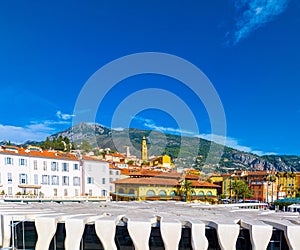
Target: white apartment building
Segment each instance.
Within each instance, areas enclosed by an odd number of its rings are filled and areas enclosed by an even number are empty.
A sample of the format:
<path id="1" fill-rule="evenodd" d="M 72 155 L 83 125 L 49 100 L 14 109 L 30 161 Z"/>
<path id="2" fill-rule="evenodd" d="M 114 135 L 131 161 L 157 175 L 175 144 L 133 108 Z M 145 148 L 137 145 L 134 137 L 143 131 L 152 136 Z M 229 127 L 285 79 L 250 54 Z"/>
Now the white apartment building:
<path id="1" fill-rule="evenodd" d="M 109 196 L 109 192 L 102 192 L 102 188 L 91 187 L 83 181 L 88 178 L 93 178 L 97 180 L 105 178 L 105 181 L 109 181 L 108 173 L 109 169 L 108 164 L 98 163 L 93 164 L 92 169 L 103 169 L 103 171 L 83 171 L 82 165 L 80 160 L 72 154 L 52 151 L 44 151 L 37 147 L 33 147 L 26 149 L 10 146 L 0 146 L 0 193 L 3 195 L 19 195 L 23 194 L 32 195 L 37 195 L 41 197 L 77 197 L 85 194 L 85 190 L 92 190 L 93 195 L 102 196 Z M 104 190 L 109 190 L 109 183 L 107 183 L 108 187 Z M 86 184 L 88 187 L 82 186 Z M 105 167 L 108 169 L 104 171 Z"/>
<path id="2" fill-rule="evenodd" d="M 120 179 L 120 176 L 121 172 L 119 168 L 111 164 L 109 166 L 109 174 L 110 182 L 109 180 L 110 184 L 110 192 L 115 192 L 115 186 L 114 181 L 116 181 Z"/>
<path id="3" fill-rule="evenodd" d="M 82 173 L 82 195 L 95 196 L 109 196 L 110 194 L 109 171 L 109 163 L 107 162 L 90 157 L 86 156 L 83 156 L 81 161 Z"/>

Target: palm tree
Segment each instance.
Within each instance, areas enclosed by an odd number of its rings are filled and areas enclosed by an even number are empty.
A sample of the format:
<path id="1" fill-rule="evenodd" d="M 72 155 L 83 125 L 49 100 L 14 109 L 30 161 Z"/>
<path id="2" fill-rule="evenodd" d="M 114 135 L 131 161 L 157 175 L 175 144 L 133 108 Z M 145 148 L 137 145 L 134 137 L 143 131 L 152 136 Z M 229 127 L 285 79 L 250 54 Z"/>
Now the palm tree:
<path id="1" fill-rule="evenodd" d="M 233 191 L 235 198 L 235 203 L 238 203 L 238 199 L 239 197 L 242 193 L 243 189 L 245 189 L 245 186 L 247 186 L 243 181 L 239 180 L 233 180 L 235 181 L 231 182 L 230 187 L 230 191 Z"/>
<path id="2" fill-rule="evenodd" d="M 194 190 L 192 184 L 192 182 L 187 180 L 184 178 L 181 182 L 180 190 L 182 195 L 183 195 L 186 200 L 190 201 L 190 198 L 191 194 Z"/>
<path id="3" fill-rule="evenodd" d="M 293 183 L 292 188 L 292 194 L 293 196 L 296 192 L 295 181 L 296 173 L 295 172 L 291 172 L 290 176 L 292 179 L 292 185 Z"/>
<path id="4" fill-rule="evenodd" d="M 273 202 L 273 196 L 274 192 L 273 188 L 273 184 L 276 180 L 276 176 L 272 174 L 268 174 L 270 175 L 267 175 L 265 179 L 267 182 L 267 202 L 269 201 L 268 197 L 269 197 L 268 187 L 271 181 L 272 187 L 272 191 L 271 202 Z"/>
<path id="5" fill-rule="evenodd" d="M 288 192 L 289 186 L 288 182 L 289 184 L 289 178 L 291 177 L 292 173 L 293 172 L 285 172 L 284 175 L 286 181 L 285 182 L 285 189 L 286 197 L 288 197 Z"/>
<path id="6" fill-rule="evenodd" d="M 277 194 L 277 199 L 279 199 L 279 193 L 281 190 L 282 184 L 282 180 L 283 174 L 281 172 L 277 172 L 276 175 L 276 176 L 278 179 Z"/>
<path id="7" fill-rule="evenodd" d="M 240 194 L 243 198 L 243 202 L 245 202 L 245 198 L 248 197 L 252 197 L 252 195 L 248 185 L 245 183 L 242 185 L 241 184 L 240 190 Z"/>

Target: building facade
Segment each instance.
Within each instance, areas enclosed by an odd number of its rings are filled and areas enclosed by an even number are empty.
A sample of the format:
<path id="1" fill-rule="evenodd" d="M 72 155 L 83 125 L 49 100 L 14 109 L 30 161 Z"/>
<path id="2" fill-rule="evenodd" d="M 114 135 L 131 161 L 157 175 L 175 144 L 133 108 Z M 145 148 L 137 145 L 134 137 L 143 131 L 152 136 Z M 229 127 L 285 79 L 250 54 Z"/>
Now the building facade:
<path id="1" fill-rule="evenodd" d="M 182 192 L 182 179 L 180 174 L 170 173 L 150 174 L 154 172 L 150 171 L 145 174 L 137 173 L 130 174 L 130 178 L 121 179 L 115 182 L 115 190 L 116 190 L 114 198 L 117 200 L 181 200 L 185 198 Z M 217 189 L 219 186 L 212 183 L 202 181 L 198 181 L 194 176 L 185 176 L 186 180 L 190 183 L 190 189 L 187 196 L 190 200 L 194 200 L 216 202 L 217 200 Z"/>
<path id="2" fill-rule="evenodd" d="M 100 163 L 98 161 L 91 167 L 92 171 L 86 170 L 86 165 L 89 165 L 89 161 L 81 160 L 74 155 L 65 152 L 49 151 L 34 147 L 30 147 L 26 149 L 10 146 L 0 146 L 0 189 L 1 195 L 13 196 L 18 195 L 26 195 L 40 197 L 78 197 L 85 193 L 85 190 L 93 189 L 91 193 L 100 196 L 109 196 L 109 190 L 108 163 Z M 93 175 L 96 180 L 96 184 L 104 178 L 106 184 L 103 189 L 88 185 L 85 181 L 88 177 Z M 105 169 L 100 171 L 93 171 L 94 168 Z"/>
<path id="3" fill-rule="evenodd" d="M 109 174 L 109 163 L 91 157 L 83 156 L 81 161 L 82 173 L 82 195 L 89 196 L 109 196 L 110 191 Z"/>

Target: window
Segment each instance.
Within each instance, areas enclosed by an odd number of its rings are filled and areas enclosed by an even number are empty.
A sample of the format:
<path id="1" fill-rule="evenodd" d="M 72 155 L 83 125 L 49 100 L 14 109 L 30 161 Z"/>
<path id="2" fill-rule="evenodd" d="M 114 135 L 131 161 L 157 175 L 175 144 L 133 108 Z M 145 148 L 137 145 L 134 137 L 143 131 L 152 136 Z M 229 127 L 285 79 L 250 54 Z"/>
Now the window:
<path id="1" fill-rule="evenodd" d="M 80 186 L 80 177 L 73 177 L 73 186 Z"/>
<path id="2" fill-rule="evenodd" d="M 57 188 L 55 188 L 53 189 L 54 193 L 53 191 L 55 197 L 56 195 L 57 197 Z"/>
<path id="3" fill-rule="evenodd" d="M 54 171 L 58 171 L 58 163 L 56 162 L 51 162 L 51 170 Z"/>
<path id="4" fill-rule="evenodd" d="M 12 195 L 12 187 L 8 187 L 8 195 Z"/>
<path id="5" fill-rule="evenodd" d="M 27 184 L 27 174 L 21 173 L 23 174 L 19 174 L 19 184 Z"/>
<path id="6" fill-rule="evenodd" d="M 94 182 L 94 178 L 92 177 L 87 177 L 87 184 L 93 184 Z"/>
<path id="7" fill-rule="evenodd" d="M 129 194 L 134 194 L 134 190 L 132 189 L 130 189 L 129 192 Z"/>
<path id="8" fill-rule="evenodd" d="M 159 193 L 160 196 L 166 196 L 166 192 L 163 190 L 162 189 Z"/>
<path id="9" fill-rule="evenodd" d="M 91 196 L 92 196 L 92 189 L 89 189 L 89 191 L 88 195 Z"/>
<path id="10" fill-rule="evenodd" d="M 9 157 L 5 157 L 5 164 L 8 165 L 13 165 L 13 158 Z"/>
<path id="11" fill-rule="evenodd" d="M 47 161 L 43 161 L 43 170 L 46 171 L 47 171 Z"/>
<path id="12" fill-rule="evenodd" d="M 106 180 L 105 182 L 105 178 L 102 178 L 102 184 L 105 184 Z"/>
<path id="13" fill-rule="evenodd" d="M 106 196 L 107 192 L 106 190 L 102 190 L 101 192 L 102 196 Z"/>
<path id="14" fill-rule="evenodd" d="M 8 180 L 8 184 L 12 184 L 12 173 L 8 173 L 7 176 Z"/>
<path id="15" fill-rule="evenodd" d="M 75 170 L 79 170 L 79 163 L 78 165 L 77 163 L 73 165 L 73 169 Z"/>
<path id="16" fill-rule="evenodd" d="M 124 192 L 124 191 L 121 187 L 119 190 L 120 195 L 121 194 L 125 193 Z"/>
<path id="17" fill-rule="evenodd" d="M 64 196 L 68 196 L 68 189 L 64 189 Z"/>
<path id="18" fill-rule="evenodd" d="M 176 196 L 178 194 L 174 191 L 173 191 L 169 194 L 172 196 Z"/>
<path id="19" fill-rule="evenodd" d="M 62 185 L 64 186 L 68 186 L 69 184 L 69 177 L 67 176 L 62 176 Z"/>
<path id="20" fill-rule="evenodd" d="M 69 164 L 67 163 L 62 163 L 62 171 L 65 172 L 69 172 Z"/>
<path id="21" fill-rule="evenodd" d="M 210 191 L 208 191 L 207 194 L 207 196 L 212 196 L 212 192 Z"/>
<path id="22" fill-rule="evenodd" d="M 202 191 L 200 191 L 199 194 L 199 196 L 204 196 L 204 192 Z"/>
<path id="23" fill-rule="evenodd" d="M 19 161 L 19 166 L 26 166 L 27 164 L 27 160 L 23 159 L 25 158 L 20 158 Z"/>
<path id="24" fill-rule="evenodd" d="M 75 189 L 75 196 L 79 196 L 79 190 L 77 189 Z"/>
<path id="25" fill-rule="evenodd" d="M 36 174 L 34 174 L 34 184 L 37 185 L 38 183 L 38 175 Z"/>
<path id="26" fill-rule="evenodd" d="M 51 178 L 51 181 L 52 185 L 59 185 L 59 176 L 55 175 L 54 174 Z"/>
<path id="27" fill-rule="evenodd" d="M 45 185 L 49 185 L 50 183 L 50 176 L 48 175 L 42 175 L 42 183 L 41 184 Z"/>
<path id="28" fill-rule="evenodd" d="M 34 170 L 38 170 L 37 161 L 38 160 L 34 160 L 33 164 Z"/>
<path id="29" fill-rule="evenodd" d="M 149 192 L 148 190 L 146 195 L 149 196 L 155 196 L 155 192 L 153 190 L 149 190 Z"/>

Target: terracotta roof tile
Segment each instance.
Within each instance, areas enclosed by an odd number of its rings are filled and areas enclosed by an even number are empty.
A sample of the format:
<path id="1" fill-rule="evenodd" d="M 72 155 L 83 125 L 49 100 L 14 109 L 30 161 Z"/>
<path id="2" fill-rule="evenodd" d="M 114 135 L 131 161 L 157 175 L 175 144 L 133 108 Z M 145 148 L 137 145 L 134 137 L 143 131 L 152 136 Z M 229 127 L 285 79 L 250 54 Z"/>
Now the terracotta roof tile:
<path id="1" fill-rule="evenodd" d="M 78 161 L 78 158 L 75 156 L 69 153 L 57 151 L 53 151 L 41 150 L 42 151 L 29 150 L 22 148 L 14 147 L 10 147 L 2 146 L 0 152 L 0 154 L 15 155 L 20 155 L 30 157 L 38 157 L 45 158 L 60 159 L 74 161 Z"/>

